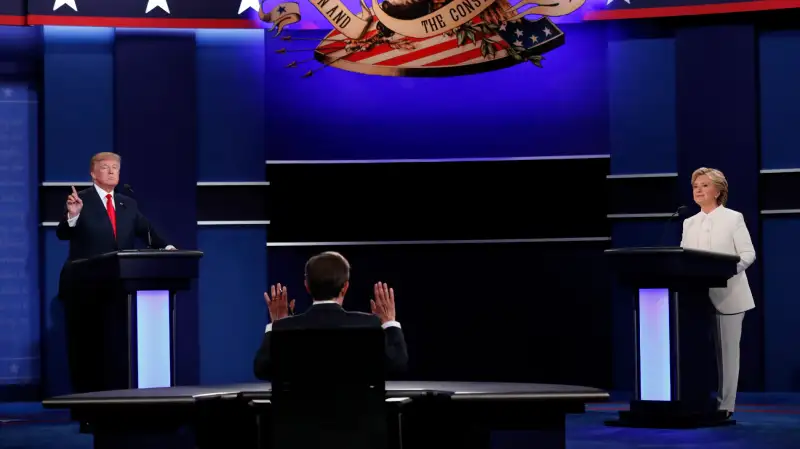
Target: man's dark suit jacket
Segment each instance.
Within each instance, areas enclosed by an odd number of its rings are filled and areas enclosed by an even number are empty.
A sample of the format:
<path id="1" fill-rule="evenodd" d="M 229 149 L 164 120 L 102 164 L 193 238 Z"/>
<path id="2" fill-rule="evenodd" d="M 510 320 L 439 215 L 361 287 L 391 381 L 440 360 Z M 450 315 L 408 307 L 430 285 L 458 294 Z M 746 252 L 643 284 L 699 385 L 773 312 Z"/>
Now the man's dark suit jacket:
<path id="1" fill-rule="evenodd" d="M 347 311 L 337 304 L 331 303 L 313 304 L 310 309 L 304 313 L 275 321 L 272 326 L 272 330 L 289 329 L 313 329 L 381 327 L 380 319 L 374 315 Z M 389 375 L 402 373 L 407 369 L 408 357 L 406 344 L 402 329 L 398 327 L 388 327 L 384 330 L 385 334 L 386 365 Z M 261 345 L 258 350 L 254 362 L 254 371 L 257 378 L 263 380 L 270 380 L 271 376 L 270 332 L 266 332 L 263 337 Z"/>
<path id="2" fill-rule="evenodd" d="M 164 248 L 167 244 L 152 228 L 146 217 L 140 212 L 136 201 L 131 197 L 115 192 L 114 196 L 116 215 L 116 223 L 117 235 L 115 240 L 112 226 L 106 209 L 105 202 L 98 194 L 95 185 L 81 191 L 77 193 L 83 202 L 83 207 L 75 227 L 69 227 L 66 211 L 56 230 L 56 234 L 59 239 L 69 241 L 69 252 L 67 261 L 62 269 L 60 281 L 60 290 L 63 294 L 64 281 L 69 277 L 68 268 L 70 262 L 76 260 L 125 249 L 134 249 L 137 237 L 147 241 L 148 228 L 153 248 Z"/>

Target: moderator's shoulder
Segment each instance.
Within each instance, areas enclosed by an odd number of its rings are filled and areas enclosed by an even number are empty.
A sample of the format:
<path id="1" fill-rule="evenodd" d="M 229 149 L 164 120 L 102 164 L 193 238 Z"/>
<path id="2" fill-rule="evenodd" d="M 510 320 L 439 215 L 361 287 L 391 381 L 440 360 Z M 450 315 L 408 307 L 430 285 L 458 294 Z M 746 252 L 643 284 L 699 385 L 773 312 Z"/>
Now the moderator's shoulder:
<path id="1" fill-rule="evenodd" d="M 293 329 L 298 327 L 302 327 L 303 321 L 303 314 L 298 315 L 288 316 L 287 317 L 274 321 L 272 325 L 272 330 L 289 329 Z"/>
<path id="2" fill-rule="evenodd" d="M 353 311 L 345 311 L 348 317 L 352 319 L 357 319 L 366 323 L 376 322 L 380 324 L 380 319 L 376 316 L 372 314 L 363 312 Z"/>

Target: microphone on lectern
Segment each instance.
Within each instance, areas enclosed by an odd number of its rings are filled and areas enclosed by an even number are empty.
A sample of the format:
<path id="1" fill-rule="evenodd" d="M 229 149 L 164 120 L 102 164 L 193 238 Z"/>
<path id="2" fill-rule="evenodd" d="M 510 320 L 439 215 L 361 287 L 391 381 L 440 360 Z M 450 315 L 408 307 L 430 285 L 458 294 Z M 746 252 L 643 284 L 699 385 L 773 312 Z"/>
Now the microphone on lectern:
<path id="1" fill-rule="evenodd" d="M 150 226 L 149 220 L 147 223 L 147 237 L 148 249 L 152 249 L 152 244 Z M 131 194 L 134 194 L 134 190 L 132 188 L 129 184 L 124 184 L 123 186 L 125 190 Z"/>
<path id="2" fill-rule="evenodd" d="M 660 242 L 659 246 L 665 246 L 665 241 L 669 228 L 669 226 L 673 219 L 680 216 L 684 214 L 688 209 L 685 205 L 680 205 L 677 209 L 669 218 L 665 224 L 663 230 L 662 235 L 659 241 Z"/>

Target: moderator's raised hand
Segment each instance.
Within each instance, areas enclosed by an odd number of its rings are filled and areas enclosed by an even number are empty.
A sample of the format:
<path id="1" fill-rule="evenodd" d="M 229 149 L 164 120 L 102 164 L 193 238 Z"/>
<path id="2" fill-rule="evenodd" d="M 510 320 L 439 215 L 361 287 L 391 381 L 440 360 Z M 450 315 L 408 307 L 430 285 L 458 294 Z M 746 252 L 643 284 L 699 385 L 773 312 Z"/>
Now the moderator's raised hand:
<path id="1" fill-rule="evenodd" d="M 82 199 L 79 196 L 74 186 L 72 186 L 72 192 L 67 198 L 67 206 L 68 218 L 73 218 L 78 215 L 79 215 L 82 209 L 83 205 Z"/>
<path id="2" fill-rule="evenodd" d="M 270 287 L 270 293 L 265 292 L 264 296 L 268 309 L 271 321 L 275 321 L 289 316 L 289 312 L 294 310 L 295 300 L 288 301 L 288 289 L 279 283 Z"/>
<path id="3" fill-rule="evenodd" d="M 394 293 L 393 289 L 388 287 L 386 283 L 379 282 L 374 285 L 374 299 L 370 301 L 372 313 L 379 317 L 382 323 L 396 320 L 396 313 L 395 308 Z"/>

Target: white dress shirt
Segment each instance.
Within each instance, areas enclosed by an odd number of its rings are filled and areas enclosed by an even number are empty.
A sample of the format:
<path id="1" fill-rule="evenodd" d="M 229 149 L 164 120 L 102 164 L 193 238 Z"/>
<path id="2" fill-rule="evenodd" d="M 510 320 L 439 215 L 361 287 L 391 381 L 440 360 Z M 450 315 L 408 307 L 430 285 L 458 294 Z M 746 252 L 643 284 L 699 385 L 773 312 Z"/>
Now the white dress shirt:
<path id="1" fill-rule="evenodd" d="M 382 329 L 386 329 L 390 327 L 394 327 L 401 328 L 400 322 L 396 321 L 388 321 L 382 324 Z M 323 301 L 316 301 L 312 303 L 312 306 L 323 304 L 337 304 L 337 301 L 333 300 L 327 300 Z M 265 333 L 266 333 L 271 331 L 273 322 L 266 325 Z"/>

